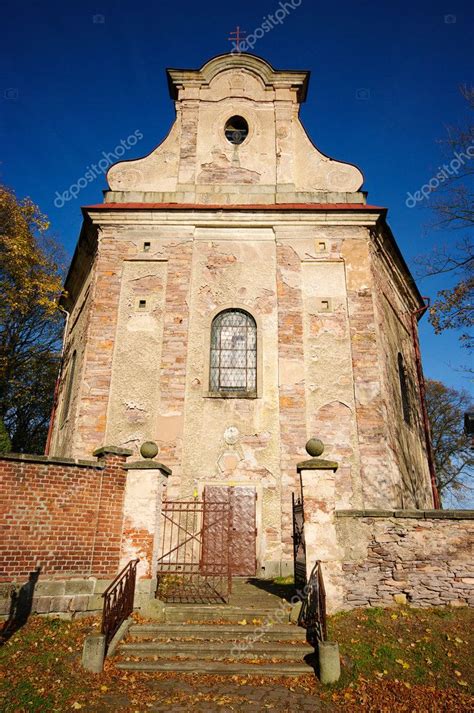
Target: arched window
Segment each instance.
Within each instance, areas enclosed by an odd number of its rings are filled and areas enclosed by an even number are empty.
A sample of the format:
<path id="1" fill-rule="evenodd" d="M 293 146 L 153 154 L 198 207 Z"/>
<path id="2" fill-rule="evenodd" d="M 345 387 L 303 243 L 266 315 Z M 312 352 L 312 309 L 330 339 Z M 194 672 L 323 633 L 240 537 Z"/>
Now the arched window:
<path id="1" fill-rule="evenodd" d="M 61 417 L 61 422 L 64 423 L 68 417 L 71 402 L 72 392 L 74 382 L 76 362 L 76 350 L 74 350 L 72 354 L 68 373 L 66 389 L 64 399 L 62 412 Z"/>
<path id="2" fill-rule="evenodd" d="M 210 391 L 215 393 L 240 394 L 244 396 L 256 396 L 257 330 L 255 321 L 251 315 L 241 309 L 229 309 L 218 314 L 213 320 L 211 330 L 210 367 Z"/>
<path id="3" fill-rule="evenodd" d="M 403 357 L 401 353 L 398 353 L 398 368 L 401 397 L 403 417 L 408 426 L 411 422 L 411 416 L 410 399 L 408 387 L 408 381 Z"/>

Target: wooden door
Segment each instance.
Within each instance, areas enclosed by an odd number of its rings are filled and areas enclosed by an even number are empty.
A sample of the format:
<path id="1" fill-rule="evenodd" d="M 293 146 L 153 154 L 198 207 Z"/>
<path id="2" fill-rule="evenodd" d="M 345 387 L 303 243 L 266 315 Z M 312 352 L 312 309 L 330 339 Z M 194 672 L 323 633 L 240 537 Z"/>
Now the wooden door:
<path id="1" fill-rule="evenodd" d="M 248 486 L 205 486 L 206 500 L 219 502 L 229 500 L 232 506 L 231 572 L 233 576 L 255 576 L 256 572 L 256 493 L 255 488 Z"/>

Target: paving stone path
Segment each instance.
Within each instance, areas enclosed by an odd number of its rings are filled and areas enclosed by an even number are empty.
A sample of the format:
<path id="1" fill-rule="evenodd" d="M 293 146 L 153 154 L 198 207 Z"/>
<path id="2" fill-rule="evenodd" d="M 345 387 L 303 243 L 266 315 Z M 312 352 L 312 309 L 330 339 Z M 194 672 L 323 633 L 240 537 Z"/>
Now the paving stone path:
<path id="1" fill-rule="evenodd" d="M 242 685 L 233 682 L 213 683 L 215 684 L 190 683 L 177 678 L 173 680 L 147 681 L 147 687 L 150 694 L 145 707 L 138 702 L 134 706 L 129 698 L 120 694 L 110 694 L 102 700 L 96 712 L 105 713 L 135 710 L 140 713 L 147 711 L 151 713 L 195 713 L 230 713 L 270 711 L 277 713 L 321 712 L 323 713 L 341 710 L 332 704 L 321 700 L 317 692 L 312 693 L 296 688 L 292 690 L 284 686 L 269 683 L 261 684 L 255 682 Z"/>

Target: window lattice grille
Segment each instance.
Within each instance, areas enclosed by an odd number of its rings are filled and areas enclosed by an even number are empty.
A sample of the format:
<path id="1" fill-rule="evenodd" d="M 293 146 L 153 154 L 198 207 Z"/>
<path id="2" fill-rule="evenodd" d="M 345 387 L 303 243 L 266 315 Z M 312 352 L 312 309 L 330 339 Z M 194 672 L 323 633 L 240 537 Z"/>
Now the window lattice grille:
<path id="1" fill-rule="evenodd" d="M 255 321 L 249 314 L 240 310 L 228 310 L 217 315 L 212 324 L 210 362 L 210 392 L 242 392 L 247 394 L 256 393 L 256 338 L 257 338 Z"/>

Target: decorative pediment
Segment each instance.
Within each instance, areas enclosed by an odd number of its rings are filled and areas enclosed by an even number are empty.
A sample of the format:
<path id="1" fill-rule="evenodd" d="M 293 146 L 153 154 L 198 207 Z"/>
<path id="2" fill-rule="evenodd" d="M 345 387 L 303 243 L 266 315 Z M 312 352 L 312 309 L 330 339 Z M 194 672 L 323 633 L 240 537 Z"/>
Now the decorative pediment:
<path id="1" fill-rule="evenodd" d="M 306 98 L 309 76 L 308 71 L 276 70 L 265 60 L 249 54 L 227 54 L 213 58 L 199 69 L 168 69 L 169 88 L 176 105 L 176 119 L 166 139 L 146 157 L 114 164 L 108 172 L 109 185 L 114 194 L 109 200 L 125 202 L 134 194 L 134 200 L 157 202 L 231 204 L 289 202 L 363 202 L 363 195 L 354 196 L 363 183 L 362 172 L 353 165 L 331 159 L 318 150 L 309 138 L 299 118 L 299 106 Z"/>

